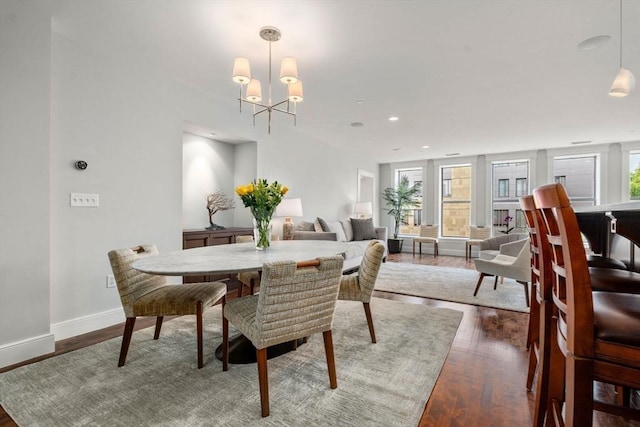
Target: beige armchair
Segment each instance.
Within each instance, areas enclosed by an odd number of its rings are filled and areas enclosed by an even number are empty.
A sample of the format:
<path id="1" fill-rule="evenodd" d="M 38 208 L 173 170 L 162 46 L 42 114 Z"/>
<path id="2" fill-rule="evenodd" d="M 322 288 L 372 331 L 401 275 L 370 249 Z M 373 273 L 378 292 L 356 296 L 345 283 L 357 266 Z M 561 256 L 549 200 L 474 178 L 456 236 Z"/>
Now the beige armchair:
<path id="1" fill-rule="evenodd" d="M 383 244 L 377 240 L 373 240 L 369 244 L 366 249 L 359 269 L 356 273 L 343 276 L 340 283 L 340 288 L 338 298 L 340 300 L 361 301 L 363 304 L 369 330 L 372 342 L 376 343 L 375 333 L 370 308 L 370 302 L 381 263 L 384 256 L 385 248 Z"/>
<path id="2" fill-rule="evenodd" d="M 417 242 L 419 246 L 419 253 L 421 256 L 421 249 L 423 243 L 429 244 L 433 244 L 434 248 L 434 257 L 438 257 L 438 225 L 420 225 L 420 236 L 413 239 L 413 255 L 415 255 L 415 247 Z"/>
<path id="3" fill-rule="evenodd" d="M 494 291 L 497 287 L 498 277 L 504 277 L 513 279 L 524 286 L 525 295 L 527 307 L 529 306 L 529 293 L 528 284 L 531 279 L 531 265 L 530 246 L 529 239 L 527 238 L 512 242 L 501 244 L 499 254 L 494 258 L 489 260 L 483 259 L 474 259 L 476 269 L 480 274 L 473 296 L 476 296 L 484 278 L 488 276 L 495 276 L 494 283 Z"/>
<path id="4" fill-rule="evenodd" d="M 494 237 L 488 238 L 484 240 L 479 243 L 479 259 L 492 259 L 500 253 L 500 248 L 502 244 L 517 241 L 528 238 L 528 234 L 518 233 L 514 233 L 510 234 L 505 234 Z"/>
<path id="5" fill-rule="evenodd" d="M 238 283 L 238 290 L 237 296 L 240 297 L 243 295 L 244 286 L 248 286 L 250 290 L 250 295 L 253 295 L 255 290 L 255 286 L 260 284 L 260 273 L 257 271 L 249 271 L 247 272 L 242 272 L 238 273 L 237 277 Z M 248 243 L 254 241 L 253 236 L 248 236 L 244 235 L 242 236 L 236 236 L 236 243 Z"/>
<path id="6" fill-rule="evenodd" d="M 267 347 L 305 337 L 322 331 L 331 389 L 336 389 L 337 383 L 331 330 L 344 260 L 343 256 L 339 255 L 300 263 L 289 261 L 282 261 L 264 264 L 261 280 L 261 289 L 259 294 L 235 299 L 225 305 L 223 316 L 223 370 L 228 371 L 229 321 L 256 347 L 261 406 L 263 418 L 269 415 L 268 375 L 267 370 Z"/>
<path id="7" fill-rule="evenodd" d="M 147 274 L 134 269 L 132 265 L 136 260 L 159 254 L 155 245 L 143 245 L 132 248 L 120 249 L 110 251 L 108 255 L 126 318 L 125 326 L 118 367 L 124 366 L 135 323 L 137 316 L 157 316 L 154 338 L 158 340 L 164 316 L 177 315 L 197 315 L 197 359 L 198 369 L 203 367 L 203 323 L 202 318 L 203 310 L 221 300 L 224 306 L 227 291 L 226 284 L 219 282 L 193 283 L 178 285 L 170 285 L 166 277 Z"/>

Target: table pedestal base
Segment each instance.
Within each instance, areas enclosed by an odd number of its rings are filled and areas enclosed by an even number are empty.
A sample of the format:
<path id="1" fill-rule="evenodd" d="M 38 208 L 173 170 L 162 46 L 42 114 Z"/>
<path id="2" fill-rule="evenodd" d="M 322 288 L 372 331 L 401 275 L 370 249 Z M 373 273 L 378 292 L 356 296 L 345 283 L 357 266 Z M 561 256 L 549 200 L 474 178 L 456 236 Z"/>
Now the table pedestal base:
<path id="1" fill-rule="evenodd" d="M 251 341 L 241 334 L 229 338 L 229 363 L 234 364 L 243 364 L 256 363 L 256 350 Z M 267 350 L 267 358 L 269 359 L 277 357 L 296 349 L 296 347 L 303 344 L 303 340 L 298 338 L 296 346 L 294 341 L 284 343 L 268 347 Z M 215 355 L 217 359 L 222 360 L 222 344 L 215 349 Z"/>

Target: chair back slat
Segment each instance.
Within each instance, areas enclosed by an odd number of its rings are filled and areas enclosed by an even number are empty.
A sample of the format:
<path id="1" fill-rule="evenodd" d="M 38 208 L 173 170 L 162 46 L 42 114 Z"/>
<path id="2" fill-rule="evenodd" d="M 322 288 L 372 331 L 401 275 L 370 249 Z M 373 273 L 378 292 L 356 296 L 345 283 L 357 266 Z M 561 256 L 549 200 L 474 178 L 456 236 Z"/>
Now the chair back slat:
<path id="1" fill-rule="evenodd" d="M 318 265 L 296 267 L 295 261 L 282 261 L 264 264 L 262 272 L 261 284 L 256 313 L 256 323 L 261 344 L 273 341 L 281 341 L 287 337 L 296 338 L 330 330 L 332 325 L 334 311 L 338 294 L 344 258 L 340 255 L 318 258 Z"/>
<path id="2" fill-rule="evenodd" d="M 158 254 L 158 248 L 154 245 L 143 245 L 132 248 L 111 250 L 108 255 L 116 282 L 121 301 L 126 317 L 133 317 L 133 302 L 149 292 L 163 286 L 168 284 L 167 278 L 163 276 L 146 274 L 135 269 L 131 266 L 137 260 Z"/>
<path id="3" fill-rule="evenodd" d="M 469 238 L 475 240 L 483 240 L 488 238 L 491 237 L 491 227 L 483 226 L 470 226 L 469 233 L 470 234 Z"/>
<path id="4" fill-rule="evenodd" d="M 540 187 L 534 190 L 535 203 L 542 215 L 547 229 L 553 275 L 553 297 L 554 303 L 559 311 L 559 323 L 558 330 L 561 334 L 566 327 L 566 346 L 567 350 L 577 356 L 593 357 L 594 321 L 591 284 L 586 255 L 576 216 L 564 187 L 557 183 Z"/>

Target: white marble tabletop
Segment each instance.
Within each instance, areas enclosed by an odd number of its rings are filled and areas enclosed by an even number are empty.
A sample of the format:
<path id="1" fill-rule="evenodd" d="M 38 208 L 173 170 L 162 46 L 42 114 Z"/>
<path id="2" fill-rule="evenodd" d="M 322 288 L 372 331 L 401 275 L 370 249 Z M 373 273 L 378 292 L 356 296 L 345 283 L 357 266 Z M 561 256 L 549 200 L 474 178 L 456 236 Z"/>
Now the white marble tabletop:
<path id="1" fill-rule="evenodd" d="M 161 254 L 138 260 L 133 264 L 133 268 L 146 273 L 173 276 L 199 275 L 206 274 L 227 274 L 248 271 L 262 270 L 263 263 L 284 260 L 302 261 L 324 256 L 343 254 L 347 249 L 347 245 L 343 242 L 315 240 L 289 240 L 287 241 L 273 241 L 267 250 L 256 250 L 254 242 L 211 246 L 189 249 Z"/>

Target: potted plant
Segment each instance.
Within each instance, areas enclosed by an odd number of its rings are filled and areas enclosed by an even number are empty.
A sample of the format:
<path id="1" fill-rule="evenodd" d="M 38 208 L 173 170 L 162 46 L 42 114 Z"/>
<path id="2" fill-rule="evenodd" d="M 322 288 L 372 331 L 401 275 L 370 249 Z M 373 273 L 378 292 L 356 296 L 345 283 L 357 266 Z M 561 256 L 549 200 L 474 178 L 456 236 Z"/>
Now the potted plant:
<path id="1" fill-rule="evenodd" d="M 385 188 L 382 195 L 388 208 L 386 212 L 394 218 L 395 224 L 393 238 L 388 239 L 387 245 L 389 253 L 397 253 L 401 252 L 403 240 L 398 238 L 400 224 L 403 217 L 407 211 L 420 205 L 420 203 L 416 198 L 420 195 L 421 190 L 419 185 L 410 186 L 408 176 L 402 175 L 396 188 L 391 187 Z"/>

